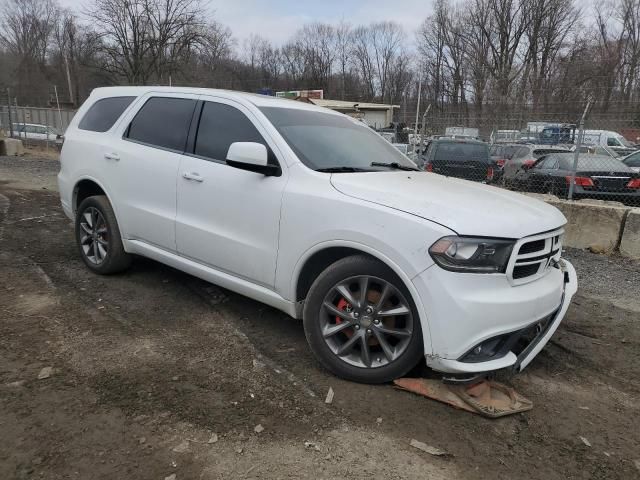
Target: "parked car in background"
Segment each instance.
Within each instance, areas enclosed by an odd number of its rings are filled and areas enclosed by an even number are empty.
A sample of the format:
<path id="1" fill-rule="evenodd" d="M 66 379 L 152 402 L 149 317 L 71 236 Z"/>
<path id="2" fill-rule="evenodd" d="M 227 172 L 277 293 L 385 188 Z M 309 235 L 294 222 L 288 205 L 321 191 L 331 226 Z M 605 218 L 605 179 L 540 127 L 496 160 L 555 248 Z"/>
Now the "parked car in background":
<path id="1" fill-rule="evenodd" d="M 580 153 L 596 155 L 601 155 L 608 156 L 612 158 L 621 158 L 621 155 L 615 151 L 611 148 L 606 146 L 596 145 L 581 145 L 579 149 Z M 575 145 L 570 148 L 571 151 L 575 151 Z"/>
<path id="2" fill-rule="evenodd" d="M 459 127 L 446 127 L 445 132 L 445 136 L 450 137 L 459 137 L 466 138 L 475 139 L 479 138 L 479 128 Z"/>
<path id="3" fill-rule="evenodd" d="M 640 198 L 640 175 L 635 172 L 621 161 L 608 156 L 581 154 L 578 159 L 577 167 L 574 180 L 574 199 L 589 198 L 613 200 L 634 205 L 639 204 Z M 518 180 L 527 191 L 553 194 L 561 198 L 567 198 L 570 184 L 574 161 L 574 153 L 556 153 L 542 157 L 522 174 Z"/>
<path id="4" fill-rule="evenodd" d="M 559 326 L 577 289 L 577 273 L 561 255 L 566 218 L 553 206 L 512 192 L 418 171 L 406 157 L 368 127 L 340 113 L 299 102 L 224 90 L 160 87 L 114 87 L 96 89 L 72 119 L 61 154 L 58 182 L 63 211 L 75 224 L 76 250 L 88 269 L 97 274 L 111 274 L 128 269 L 134 255 L 145 256 L 267 304 L 302 320 L 307 341 L 318 361 L 337 376 L 361 382 L 383 383 L 404 375 L 422 361 L 450 380 L 469 381 L 501 368 L 519 373 L 540 352 Z M 479 142 L 438 142 L 432 157 L 437 166 L 457 172 L 463 162 L 478 162 L 484 170 L 490 164 L 487 145 Z"/>
<path id="5" fill-rule="evenodd" d="M 496 130 L 491 133 L 491 143 L 511 143 L 519 141 L 521 138 L 521 132 L 518 130 Z"/>
<path id="6" fill-rule="evenodd" d="M 508 188 L 516 186 L 515 181 L 519 172 L 523 172 L 525 168 L 532 166 L 541 156 L 553 153 L 561 153 L 570 151 L 566 148 L 560 147 L 554 147 L 546 145 L 531 145 L 527 144 L 517 146 L 517 148 L 505 162 L 502 169 L 502 184 Z"/>
<path id="7" fill-rule="evenodd" d="M 574 144 L 577 133 L 575 124 L 550 124 L 542 129 L 540 133 L 538 142 L 541 144 L 546 145 Z"/>
<path id="8" fill-rule="evenodd" d="M 624 136 L 614 131 L 602 130 L 585 130 L 583 136 L 582 144 L 589 145 L 607 147 L 622 156 L 627 155 L 637 150 L 633 143 L 629 142 Z"/>
<path id="9" fill-rule="evenodd" d="M 640 173 L 640 151 L 630 154 L 622 160 L 623 163 L 632 169 L 635 173 Z"/>
<path id="10" fill-rule="evenodd" d="M 392 143 L 393 146 L 403 154 L 406 155 L 408 155 L 409 151 L 409 144 L 399 143 Z"/>
<path id="11" fill-rule="evenodd" d="M 44 142 L 52 142 L 61 145 L 63 142 L 63 134 L 51 127 L 39 124 L 23 123 L 15 123 L 12 125 L 13 135 L 15 138 L 19 138 L 27 140 L 32 140 Z"/>
<path id="12" fill-rule="evenodd" d="M 439 138 L 432 141 L 423 157 L 424 164 L 421 165 L 424 170 L 448 176 L 487 183 L 493 182 L 498 166 L 491 160 L 488 144 L 480 141 L 463 139 Z"/>

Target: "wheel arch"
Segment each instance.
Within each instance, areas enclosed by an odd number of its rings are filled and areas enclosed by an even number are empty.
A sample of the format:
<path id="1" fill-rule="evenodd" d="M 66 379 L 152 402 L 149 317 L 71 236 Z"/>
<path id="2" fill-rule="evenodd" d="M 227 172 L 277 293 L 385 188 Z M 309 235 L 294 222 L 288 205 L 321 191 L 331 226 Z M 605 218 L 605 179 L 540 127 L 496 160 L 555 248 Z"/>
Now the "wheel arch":
<path id="1" fill-rule="evenodd" d="M 379 261 L 393 271 L 408 290 L 416 306 L 423 333 L 423 342 L 426 355 L 432 350 L 430 326 L 422 300 L 414 284 L 411 279 L 398 264 L 382 253 L 366 245 L 350 241 L 329 241 L 318 244 L 306 251 L 296 265 L 292 279 L 290 298 L 295 299 L 296 311 L 296 317 L 301 319 L 305 299 L 311 286 L 317 275 L 334 262 L 346 257 L 356 255 L 363 255 L 371 257 Z"/>
<path id="2" fill-rule="evenodd" d="M 101 183 L 94 178 L 90 177 L 82 177 L 76 181 L 72 191 L 72 211 L 75 216 L 78 207 L 82 201 L 90 196 L 98 195 L 102 195 L 106 196 L 115 212 L 115 207 L 108 192 Z"/>

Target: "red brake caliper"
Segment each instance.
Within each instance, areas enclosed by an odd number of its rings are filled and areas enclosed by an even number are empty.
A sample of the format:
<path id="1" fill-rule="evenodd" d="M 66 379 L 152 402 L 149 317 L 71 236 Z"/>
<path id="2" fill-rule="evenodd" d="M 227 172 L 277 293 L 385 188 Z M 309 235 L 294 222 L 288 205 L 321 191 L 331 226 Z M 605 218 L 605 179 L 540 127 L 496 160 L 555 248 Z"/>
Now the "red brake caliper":
<path id="1" fill-rule="evenodd" d="M 345 311 L 349 305 L 349 303 L 343 298 L 341 298 L 338 302 L 336 306 L 339 309 Z M 342 330 L 346 336 L 351 337 L 354 333 L 349 329 Z M 343 322 L 343 320 L 338 316 L 336 316 L 336 324 L 344 323 Z"/>

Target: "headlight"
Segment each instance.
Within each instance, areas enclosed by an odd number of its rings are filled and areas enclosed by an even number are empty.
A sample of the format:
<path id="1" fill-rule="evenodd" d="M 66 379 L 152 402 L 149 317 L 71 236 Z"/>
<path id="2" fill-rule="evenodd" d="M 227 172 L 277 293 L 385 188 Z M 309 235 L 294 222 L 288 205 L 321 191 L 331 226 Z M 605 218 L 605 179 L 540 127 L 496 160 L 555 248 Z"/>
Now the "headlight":
<path id="1" fill-rule="evenodd" d="M 436 263 L 444 269 L 457 272 L 482 273 L 504 273 L 506 269 L 515 241 L 500 239 L 448 236 L 438 240 L 430 247 L 429 252 Z"/>

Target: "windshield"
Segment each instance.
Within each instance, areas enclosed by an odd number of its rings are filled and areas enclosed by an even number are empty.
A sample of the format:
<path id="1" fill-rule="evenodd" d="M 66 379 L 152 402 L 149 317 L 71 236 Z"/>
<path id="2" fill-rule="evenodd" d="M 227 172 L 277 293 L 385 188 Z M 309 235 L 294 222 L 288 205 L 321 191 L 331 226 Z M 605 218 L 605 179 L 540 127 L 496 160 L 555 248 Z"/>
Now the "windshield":
<path id="1" fill-rule="evenodd" d="M 622 144 L 622 146 L 629 148 L 634 148 L 634 145 L 621 135 L 617 136 L 616 135 L 616 139 Z"/>
<path id="2" fill-rule="evenodd" d="M 366 126 L 341 115 L 289 108 L 269 107 L 259 108 L 275 127 L 287 143 L 305 165 L 315 170 L 323 169 L 346 168 L 374 171 L 390 169 L 385 167 L 372 167 L 371 163 L 392 163 L 415 168 L 416 165 L 403 155 L 390 143 Z"/>

